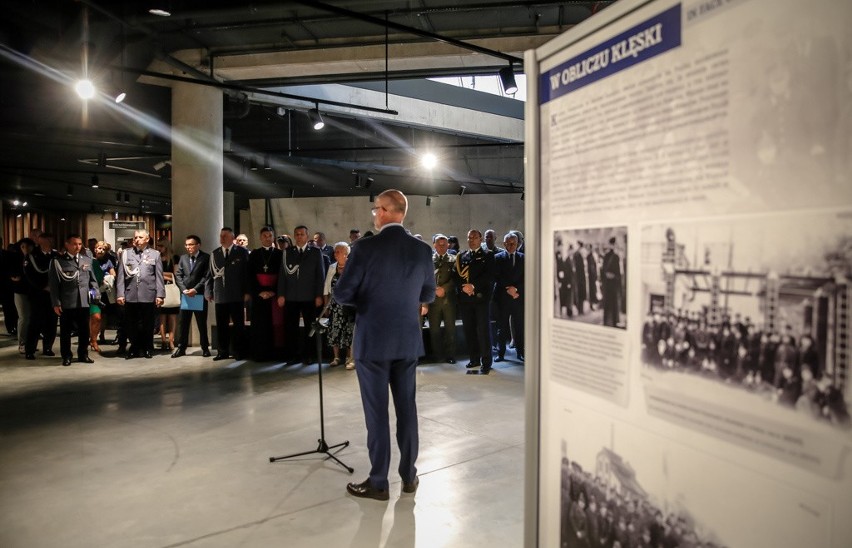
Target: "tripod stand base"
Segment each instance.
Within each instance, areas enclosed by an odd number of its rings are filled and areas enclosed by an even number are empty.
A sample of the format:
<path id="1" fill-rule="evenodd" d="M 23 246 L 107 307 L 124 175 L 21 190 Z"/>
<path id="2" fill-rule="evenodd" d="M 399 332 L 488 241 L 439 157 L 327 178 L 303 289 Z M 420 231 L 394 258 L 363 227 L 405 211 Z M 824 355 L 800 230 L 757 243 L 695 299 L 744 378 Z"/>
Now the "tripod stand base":
<path id="1" fill-rule="evenodd" d="M 354 472 L 354 468 L 350 467 L 344 463 L 333 454 L 330 450 L 337 448 L 341 450 L 349 445 L 349 440 L 330 446 L 326 443 L 324 439 L 319 439 L 317 449 L 288 455 L 273 457 L 268 458 L 270 463 L 291 458 L 313 454 L 325 454 L 327 459 L 331 459 L 344 468 L 351 474 Z"/>

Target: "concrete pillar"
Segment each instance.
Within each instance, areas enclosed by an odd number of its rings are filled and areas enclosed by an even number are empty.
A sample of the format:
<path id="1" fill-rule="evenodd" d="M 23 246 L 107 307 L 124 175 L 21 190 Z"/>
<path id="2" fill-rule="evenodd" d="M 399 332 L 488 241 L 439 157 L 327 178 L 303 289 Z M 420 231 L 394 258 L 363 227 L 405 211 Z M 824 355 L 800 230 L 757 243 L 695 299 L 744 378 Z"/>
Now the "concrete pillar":
<path id="1" fill-rule="evenodd" d="M 175 83 L 172 89 L 172 209 L 173 241 L 176 253 L 183 254 L 186 234 L 196 234 L 201 238 L 203 251 L 209 252 L 219 245 L 219 232 L 223 224 L 223 96 L 221 91 L 215 88 L 185 83 Z M 212 324 L 214 317 L 211 305 L 208 317 L 208 326 Z M 197 331 L 193 322 L 191 339 L 197 341 Z M 212 330 L 209 336 L 214 340 Z"/>

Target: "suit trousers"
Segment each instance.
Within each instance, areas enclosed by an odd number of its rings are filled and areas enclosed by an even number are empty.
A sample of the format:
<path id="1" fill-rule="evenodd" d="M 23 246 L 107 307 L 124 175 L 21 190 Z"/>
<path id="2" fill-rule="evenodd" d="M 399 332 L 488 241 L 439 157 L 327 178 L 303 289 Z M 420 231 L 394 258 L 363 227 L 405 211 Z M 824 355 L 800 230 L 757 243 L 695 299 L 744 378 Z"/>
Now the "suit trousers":
<path id="1" fill-rule="evenodd" d="M 492 351 L 490 333 L 490 301 L 475 301 L 473 302 L 459 302 L 459 308 L 461 313 L 466 341 L 471 362 L 476 363 L 486 368 L 490 368 L 492 363 Z"/>
<path id="2" fill-rule="evenodd" d="M 417 472 L 415 465 L 419 449 L 419 439 L 416 403 L 416 358 L 383 361 L 357 360 L 356 372 L 358 377 L 368 436 L 367 440 L 368 452 L 371 464 L 369 479 L 372 487 L 386 491 L 389 486 L 388 476 L 391 456 L 391 449 L 388 404 L 388 385 L 392 394 L 396 416 L 396 438 L 400 453 L 400 460 L 398 470 L 403 482 L 411 483 L 416 478 Z"/>
<path id="3" fill-rule="evenodd" d="M 133 352 L 153 351 L 153 334 L 155 322 L 156 306 L 154 302 L 125 302 L 125 311 L 124 322 L 126 334 Z"/>
<path id="4" fill-rule="evenodd" d="M 72 358 L 73 354 L 71 344 L 71 333 L 76 330 L 77 338 L 77 356 L 80 360 L 88 355 L 87 349 L 90 337 L 89 318 L 89 306 L 71 309 L 62 308 L 62 312 L 59 317 L 60 339 L 60 353 L 63 358 Z"/>
<path id="5" fill-rule="evenodd" d="M 497 316 L 497 328 L 498 355 L 502 357 L 505 355 L 506 346 L 514 334 L 515 345 L 516 353 L 521 357 L 524 353 L 524 302 L 522 298 L 514 299 L 505 297 L 493 303 L 494 308 Z"/>
<path id="6" fill-rule="evenodd" d="M 30 302 L 30 324 L 28 328 L 27 338 L 25 350 L 27 354 L 34 354 L 38 345 L 39 336 L 43 334 L 43 350 L 51 350 L 55 341 L 57 332 L 57 316 L 54 311 L 51 303 L 50 294 L 46 291 L 38 290 L 29 296 Z"/>
<path id="7" fill-rule="evenodd" d="M 456 352 L 455 324 L 457 312 L 455 300 L 449 300 L 446 296 L 442 298 L 436 298 L 434 302 L 429 305 L 427 316 L 429 327 L 431 346 L 431 353 L 434 358 L 455 358 Z M 443 320 L 443 328 L 440 326 Z"/>
<path id="8" fill-rule="evenodd" d="M 301 359 L 305 361 L 313 354 L 308 335 L 317 316 L 318 311 L 314 301 L 295 301 L 287 300 L 285 304 L 284 318 L 285 340 L 285 354 L 289 360 Z M 303 318 L 304 330 L 299 336 L 299 317 Z"/>
<path id="9" fill-rule="evenodd" d="M 230 355 L 230 346 L 231 338 L 234 337 L 235 357 L 241 358 L 244 356 L 245 338 L 244 307 L 244 301 L 240 301 L 224 303 L 215 303 L 215 307 L 217 342 L 217 346 L 218 354 L 224 356 Z M 229 326 L 229 321 L 233 322 L 233 326 Z"/>
<path id="10" fill-rule="evenodd" d="M 209 344 L 207 327 L 208 307 L 208 302 L 205 300 L 202 311 L 197 311 L 187 310 L 181 309 L 179 313 L 178 339 L 177 342 L 178 348 L 185 350 L 188 346 L 190 326 L 193 316 L 195 319 L 200 335 L 200 345 L 202 349 L 209 349 Z"/>

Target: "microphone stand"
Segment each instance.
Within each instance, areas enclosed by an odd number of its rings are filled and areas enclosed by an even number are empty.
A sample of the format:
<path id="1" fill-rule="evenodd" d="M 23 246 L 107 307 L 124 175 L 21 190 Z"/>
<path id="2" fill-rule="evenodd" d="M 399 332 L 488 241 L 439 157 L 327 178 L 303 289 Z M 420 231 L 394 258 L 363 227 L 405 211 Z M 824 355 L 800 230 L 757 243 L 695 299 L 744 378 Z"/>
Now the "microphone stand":
<path id="1" fill-rule="evenodd" d="M 323 324 L 321 320 L 330 307 L 331 301 L 331 297 L 329 301 L 313 323 L 308 336 L 315 336 L 316 344 L 318 371 L 319 400 L 320 416 L 320 437 L 318 441 L 317 449 L 281 456 L 268 457 L 270 463 L 278 461 L 316 453 L 324 454 L 344 468 L 351 474 L 354 472 L 354 468 L 348 466 L 338 458 L 330 451 L 336 448 L 340 448 L 338 451 L 348 446 L 350 442 L 348 440 L 334 445 L 329 446 L 325 440 L 324 419 L 324 406 L 323 391 L 322 368 L 322 334 L 327 331 L 327 324 Z"/>

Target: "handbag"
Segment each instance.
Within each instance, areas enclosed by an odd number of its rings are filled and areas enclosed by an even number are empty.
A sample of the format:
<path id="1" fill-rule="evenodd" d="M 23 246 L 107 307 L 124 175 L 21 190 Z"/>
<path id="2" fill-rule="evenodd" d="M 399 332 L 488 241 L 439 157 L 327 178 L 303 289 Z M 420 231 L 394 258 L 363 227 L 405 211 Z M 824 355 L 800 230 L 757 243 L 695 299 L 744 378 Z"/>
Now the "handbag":
<path id="1" fill-rule="evenodd" d="M 181 292 L 177 285 L 173 283 L 165 285 L 165 297 L 164 301 L 162 305 L 163 308 L 178 308 L 181 303 Z"/>

